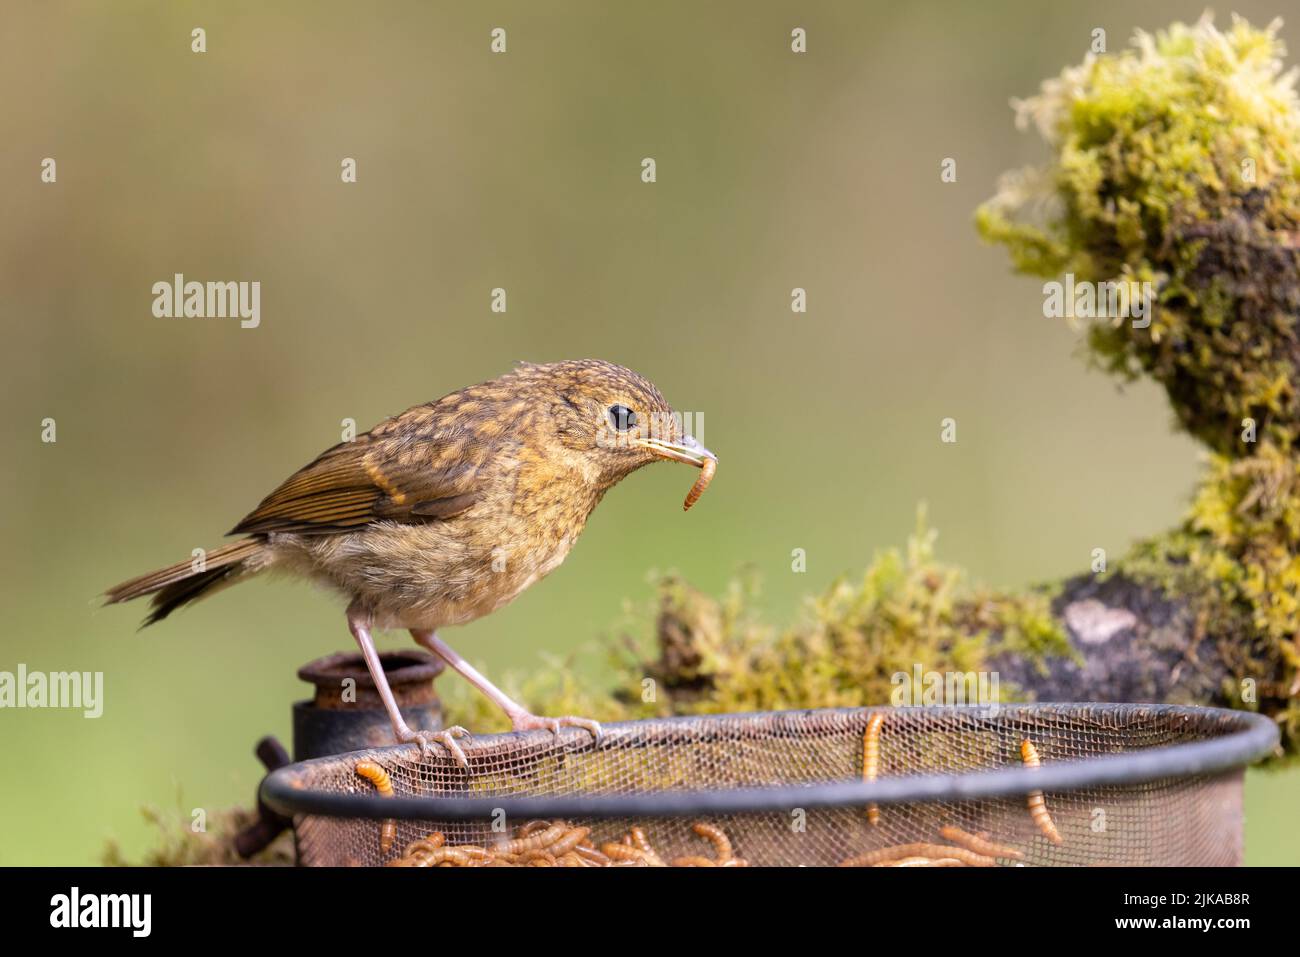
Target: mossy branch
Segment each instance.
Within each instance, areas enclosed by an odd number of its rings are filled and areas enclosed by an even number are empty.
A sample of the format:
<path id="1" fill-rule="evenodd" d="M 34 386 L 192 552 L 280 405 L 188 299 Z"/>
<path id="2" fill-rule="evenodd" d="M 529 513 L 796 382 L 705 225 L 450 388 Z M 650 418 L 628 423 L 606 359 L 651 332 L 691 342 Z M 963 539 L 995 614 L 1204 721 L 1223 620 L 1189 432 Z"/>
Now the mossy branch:
<path id="1" fill-rule="evenodd" d="M 1136 615 L 1127 642 L 1105 643 L 1105 661 L 1092 660 L 1082 674 L 1054 668 L 1056 680 L 1038 691 L 1142 700 L 1179 700 L 1262 708 L 1278 717 L 1290 748 L 1300 732 L 1297 673 L 1300 657 L 1300 338 L 1300 104 L 1275 23 L 1260 31 L 1239 18 L 1222 33 L 1208 16 L 1192 26 L 1177 24 L 1153 37 L 1139 32 L 1131 50 L 1071 67 L 1016 107 L 1022 127 L 1033 122 L 1053 151 L 1045 167 L 1009 176 L 976 216 L 984 238 L 1007 246 L 1019 271 L 1048 276 L 1070 271 L 1086 282 L 1128 279 L 1151 282 L 1159 294 L 1148 329 L 1123 320 L 1095 323 L 1087 334 L 1094 362 L 1127 378 L 1148 375 L 1165 387 L 1179 425 L 1211 449 L 1205 475 L 1182 526 L 1134 548 L 1109 577 L 1066 582 L 1057 610 L 1064 612 L 1087 600 Z M 1087 635 L 1070 628 L 1076 645 L 1087 645 Z"/>

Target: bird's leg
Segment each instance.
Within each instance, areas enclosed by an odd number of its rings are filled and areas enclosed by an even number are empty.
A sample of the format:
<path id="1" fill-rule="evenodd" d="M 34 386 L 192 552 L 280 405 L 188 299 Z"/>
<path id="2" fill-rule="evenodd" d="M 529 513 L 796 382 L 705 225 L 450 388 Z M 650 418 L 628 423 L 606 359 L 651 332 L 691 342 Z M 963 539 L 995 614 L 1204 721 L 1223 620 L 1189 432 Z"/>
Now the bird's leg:
<path id="1" fill-rule="evenodd" d="M 386 677 L 370 632 L 370 622 L 368 617 L 354 605 L 348 608 L 347 616 L 349 628 L 360 649 L 374 683 L 390 719 L 396 737 L 400 743 L 416 742 L 422 754 L 430 753 L 432 743 L 436 741 L 444 747 L 464 769 L 468 769 L 468 762 L 463 750 L 455 740 L 457 736 L 468 737 L 470 733 L 458 725 L 439 732 L 415 731 L 408 726 L 401 714 Z"/>
<path id="2" fill-rule="evenodd" d="M 411 629 L 411 634 L 415 641 L 442 659 L 503 710 L 511 721 L 513 731 L 540 729 L 550 730 L 557 735 L 561 727 L 580 727 L 592 734 L 596 741 L 600 740 L 602 732 L 599 723 L 591 719 L 569 716 L 551 718 L 534 715 L 503 692 L 445 643 L 439 639 L 434 631 Z"/>

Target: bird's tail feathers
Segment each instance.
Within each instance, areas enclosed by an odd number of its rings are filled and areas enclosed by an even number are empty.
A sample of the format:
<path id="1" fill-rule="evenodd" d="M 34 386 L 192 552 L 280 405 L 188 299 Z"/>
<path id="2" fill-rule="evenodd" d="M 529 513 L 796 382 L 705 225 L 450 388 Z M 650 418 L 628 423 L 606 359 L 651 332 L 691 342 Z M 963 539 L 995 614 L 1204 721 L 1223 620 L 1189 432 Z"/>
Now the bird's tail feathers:
<path id="1" fill-rule="evenodd" d="M 264 537 L 251 537 L 225 545 L 201 555 L 120 583 L 105 593 L 106 604 L 119 603 L 152 594 L 151 612 L 143 623 L 142 628 L 161 620 L 178 608 L 212 594 L 259 570 L 270 562 L 269 548 Z"/>

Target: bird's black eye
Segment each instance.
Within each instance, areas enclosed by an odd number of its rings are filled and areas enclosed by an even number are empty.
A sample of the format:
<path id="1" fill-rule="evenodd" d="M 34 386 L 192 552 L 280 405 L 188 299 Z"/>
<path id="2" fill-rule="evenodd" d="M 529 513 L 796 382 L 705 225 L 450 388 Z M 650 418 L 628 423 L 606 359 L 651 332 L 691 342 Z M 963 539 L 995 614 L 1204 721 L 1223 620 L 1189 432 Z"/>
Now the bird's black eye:
<path id="1" fill-rule="evenodd" d="M 623 405 L 613 405 L 608 410 L 610 423 L 614 429 L 620 432 L 625 432 L 637 425 L 637 417 L 635 412 Z"/>

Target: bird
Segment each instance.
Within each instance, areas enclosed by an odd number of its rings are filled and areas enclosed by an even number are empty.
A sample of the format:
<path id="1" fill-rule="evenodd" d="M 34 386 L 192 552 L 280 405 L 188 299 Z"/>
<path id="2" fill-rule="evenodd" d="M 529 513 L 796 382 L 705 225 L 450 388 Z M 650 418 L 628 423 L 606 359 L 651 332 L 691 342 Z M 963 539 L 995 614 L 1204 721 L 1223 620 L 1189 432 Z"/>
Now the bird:
<path id="1" fill-rule="evenodd" d="M 412 730 L 402 717 L 382 669 L 373 638 L 374 631 L 399 628 L 465 678 L 504 711 L 514 731 L 584 727 L 598 744 L 601 725 L 581 716 L 541 717 L 511 699 L 438 637 L 439 629 L 470 623 L 502 607 L 561 564 L 605 493 L 627 476 L 652 462 L 677 461 L 702 469 L 684 507 L 690 508 L 714 473 L 718 458 L 683 428 L 683 421 L 651 381 L 626 367 L 601 359 L 518 364 L 508 373 L 411 408 L 324 452 L 284 481 L 226 535 L 240 538 L 193 558 L 126 581 L 104 592 L 107 605 L 151 595 L 151 609 L 141 628 L 164 620 L 175 610 L 256 575 L 282 571 L 320 584 L 345 597 L 347 624 L 374 681 L 398 742 L 415 744 L 426 755 L 440 744 L 463 768 L 469 765 L 459 741 L 471 735 L 460 725 L 438 731 Z"/>

